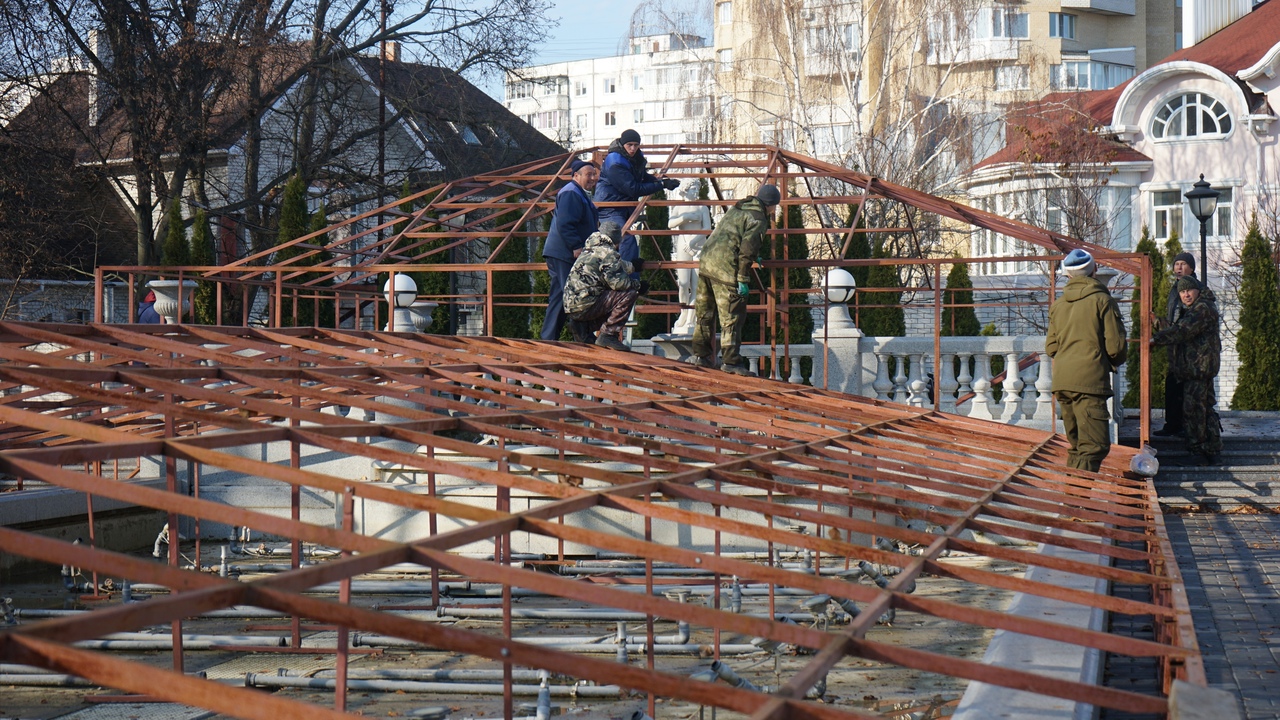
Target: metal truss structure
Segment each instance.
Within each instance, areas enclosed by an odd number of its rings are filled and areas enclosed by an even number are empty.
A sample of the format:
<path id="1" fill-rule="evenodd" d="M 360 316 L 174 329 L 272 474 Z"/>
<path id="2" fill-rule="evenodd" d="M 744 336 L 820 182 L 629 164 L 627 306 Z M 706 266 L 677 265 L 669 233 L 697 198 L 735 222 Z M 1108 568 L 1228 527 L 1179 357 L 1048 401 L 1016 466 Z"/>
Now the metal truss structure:
<path id="1" fill-rule="evenodd" d="M 78 675 L 105 686 L 244 718 L 344 718 L 348 634 L 357 631 L 393 636 L 461 655 L 618 686 L 649 700 L 674 699 L 731 710 L 756 719 L 880 717 L 855 708 L 809 699 L 810 689 L 851 660 L 862 659 L 1136 713 L 1167 713 L 1167 696 L 1073 682 L 1018 668 L 996 667 L 926 648 L 879 642 L 869 630 L 888 611 L 965 627 L 996 629 L 1151 662 L 1166 690 L 1174 678 L 1205 684 L 1190 614 L 1151 483 L 1124 476 L 1131 450 L 1116 447 L 1099 475 L 1065 468 L 1066 444 L 1060 436 L 763 379 L 737 377 L 660 358 L 531 341 L 314 329 L 209 328 L 193 326 L 0 324 L 0 469 L 14 477 L 163 511 L 174 529 L 184 522 L 221 523 L 293 541 L 293 570 L 249 582 L 179 565 L 175 542 L 167 564 L 0 527 L 0 552 L 170 588 L 148 602 L 108 605 L 83 615 L 0 628 L 0 659 Z M 625 663 L 529 644 L 511 635 L 512 597 L 516 591 L 540 593 L 577 608 L 611 608 L 645 615 L 650 642 L 656 620 L 685 622 L 697 631 L 740 635 L 812 650 L 801 667 L 770 692 L 698 679 L 667 669 L 648 644 L 644 663 Z M 184 619 L 245 604 L 337 626 L 338 691 L 323 706 L 185 676 L 181 635 Z M 404 562 L 431 569 L 434 601 L 444 577 L 500 588 L 503 627 L 484 631 L 421 621 L 350 602 L 349 582 L 358 576 Z M 968 587 L 1016 592 L 1122 615 L 1150 618 L 1156 635 L 1148 641 L 911 593 L 913 585 L 943 577 Z M 824 628 L 732 612 L 723 594 L 730 577 L 767 589 L 771 611 L 775 594 L 792 588 L 857 604 L 850 623 Z M 585 582 L 521 566 L 512 553 L 530 539 L 640 559 L 646 572 L 631 586 Z M 198 477 L 219 469 L 291 488 L 292 512 L 275 516 L 201 498 Z M 72 643 L 158 623 L 172 623 L 175 655 L 171 671 L 78 648 Z M 414 469 L 429 491 L 310 470 L 301 459 L 316 450 Z M 1109 585 L 1148 588 L 1150 600 L 1080 590 L 954 562 L 957 553 L 1048 569 Z M 430 532 L 397 540 L 357 532 L 356 502 L 385 504 L 430 519 Z M 666 599 L 654 566 L 682 568 L 713 588 L 706 605 Z M 815 560 L 808 570 L 720 551 L 742 541 L 808 552 Z M 141 460 L 160 469 L 168 491 L 119 479 L 111 467 Z M 882 586 L 850 582 L 838 570 L 861 561 L 902 569 Z M 331 499 L 338 520 L 325 524 L 301 520 L 298 497 L 303 492 Z M 461 502 L 434 491 L 443 477 L 487 492 L 488 502 Z M 678 527 L 712 539 L 706 548 L 656 542 L 660 529 Z M 339 558 L 300 567 L 300 542 L 339 549 Z M 248 451 L 272 442 L 289 446 L 288 462 L 263 462 Z M 452 551 L 477 542 L 493 548 L 492 560 Z M 195 481 L 189 492 L 179 492 L 178 463 L 188 463 Z M 307 593 L 309 589 L 337 581 L 343 588 L 333 600 Z M 1009 545 L 976 542 L 973 531 L 1023 541 Z M 1099 556 L 1097 564 L 1054 555 L 1054 548 Z M 503 714 L 514 717 L 509 674 Z M 602 512 L 634 523 L 595 523 Z M 893 550 L 918 545 L 918 555 Z"/>

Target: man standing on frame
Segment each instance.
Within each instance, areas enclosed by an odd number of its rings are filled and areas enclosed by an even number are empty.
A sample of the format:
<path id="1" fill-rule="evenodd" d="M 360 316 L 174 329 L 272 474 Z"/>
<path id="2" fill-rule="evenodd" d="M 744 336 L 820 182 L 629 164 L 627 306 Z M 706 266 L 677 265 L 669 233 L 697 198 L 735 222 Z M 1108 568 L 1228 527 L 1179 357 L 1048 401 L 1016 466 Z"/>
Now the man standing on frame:
<path id="1" fill-rule="evenodd" d="M 595 189 L 599 178 L 599 168 L 592 162 L 575 159 L 571 165 L 571 180 L 557 192 L 555 210 L 543 251 L 550 278 L 550 288 L 546 314 L 541 332 L 541 340 L 554 341 L 559 339 L 566 321 L 563 305 L 563 292 L 575 259 L 580 255 L 589 236 L 597 231 L 599 224 L 598 212 L 588 193 Z"/>
<path id="2" fill-rule="evenodd" d="M 746 376 L 753 375 L 739 353 L 747 311 L 751 265 L 760 261 L 765 234 L 770 228 L 772 211 L 780 202 L 780 192 L 776 186 L 767 184 L 760 187 L 756 194 L 739 201 L 724 216 L 705 244 L 700 259 L 695 307 L 696 325 L 692 341 L 693 364 L 710 368 L 714 361 L 713 342 L 718 324 L 720 329 L 721 371 Z"/>
<path id="3" fill-rule="evenodd" d="M 1051 306 L 1045 352 L 1054 359 L 1052 388 L 1070 445 L 1068 467 L 1097 472 L 1110 449 L 1110 413 L 1106 402 L 1112 395 L 1111 376 L 1127 357 L 1126 331 L 1118 305 L 1103 283 L 1095 278 L 1096 264 L 1093 257 L 1081 248 L 1070 252 L 1062 262 L 1062 270 L 1069 278 L 1061 298 Z"/>

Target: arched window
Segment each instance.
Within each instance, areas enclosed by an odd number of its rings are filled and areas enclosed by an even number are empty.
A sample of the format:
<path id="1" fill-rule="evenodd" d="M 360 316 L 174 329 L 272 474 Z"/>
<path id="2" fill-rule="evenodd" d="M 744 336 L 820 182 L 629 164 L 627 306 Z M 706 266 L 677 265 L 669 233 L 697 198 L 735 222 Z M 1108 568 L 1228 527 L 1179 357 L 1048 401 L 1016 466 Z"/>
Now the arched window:
<path id="1" fill-rule="evenodd" d="M 1152 136 L 1156 139 L 1197 138 L 1221 137 L 1229 134 L 1232 128 L 1232 120 L 1226 107 L 1219 101 L 1202 93 L 1185 93 L 1169 99 L 1157 112 L 1152 124 Z"/>

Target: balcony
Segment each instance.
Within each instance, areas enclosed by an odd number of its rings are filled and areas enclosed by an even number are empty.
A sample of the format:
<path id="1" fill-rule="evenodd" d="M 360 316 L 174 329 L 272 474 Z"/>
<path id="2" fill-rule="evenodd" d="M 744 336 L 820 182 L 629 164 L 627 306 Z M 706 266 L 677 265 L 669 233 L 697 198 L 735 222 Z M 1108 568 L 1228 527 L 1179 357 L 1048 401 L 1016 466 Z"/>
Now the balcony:
<path id="1" fill-rule="evenodd" d="M 928 62 L 932 65 L 959 65 L 975 63 L 1019 60 L 1021 38 L 995 38 L 969 39 L 961 41 L 939 43 L 929 49 Z"/>
<path id="2" fill-rule="evenodd" d="M 1062 0 L 1061 5 L 1063 11 L 1072 10 L 1107 15 L 1119 15 L 1134 16 L 1136 12 L 1136 0 Z"/>

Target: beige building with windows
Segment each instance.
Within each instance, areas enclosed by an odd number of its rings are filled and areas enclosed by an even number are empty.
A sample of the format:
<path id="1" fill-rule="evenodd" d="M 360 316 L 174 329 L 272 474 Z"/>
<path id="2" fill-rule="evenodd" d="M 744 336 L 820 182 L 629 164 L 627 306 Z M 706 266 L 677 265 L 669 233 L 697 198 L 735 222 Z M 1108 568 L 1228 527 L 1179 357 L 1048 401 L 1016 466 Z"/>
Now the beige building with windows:
<path id="1" fill-rule="evenodd" d="M 852 160 L 864 169 L 880 173 L 914 168 L 912 161 L 885 156 L 915 153 L 915 164 L 930 157 L 959 165 L 985 156 L 1002 135 L 1000 117 L 1003 107 L 1061 90 L 1103 90 L 1120 84 L 1179 47 L 1181 29 L 1180 0 L 1036 0 L 1006 3 L 983 0 L 915 0 L 848 2 L 841 0 L 720 0 L 714 7 L 714 46 L 718 82 L 726 96 L 725 139 L 774 142 L 826 158 Z M 859 139 L 889 133 L 888 141 L 858 150 Z"/>

